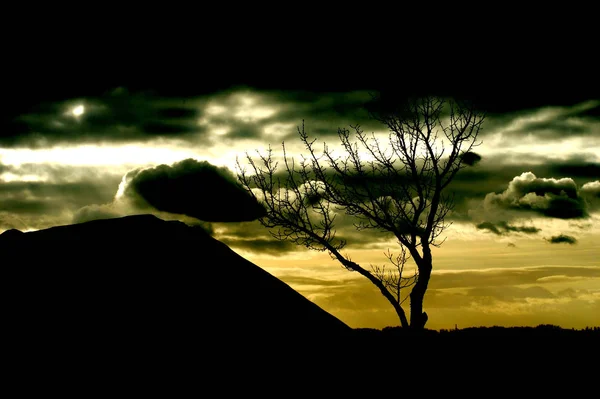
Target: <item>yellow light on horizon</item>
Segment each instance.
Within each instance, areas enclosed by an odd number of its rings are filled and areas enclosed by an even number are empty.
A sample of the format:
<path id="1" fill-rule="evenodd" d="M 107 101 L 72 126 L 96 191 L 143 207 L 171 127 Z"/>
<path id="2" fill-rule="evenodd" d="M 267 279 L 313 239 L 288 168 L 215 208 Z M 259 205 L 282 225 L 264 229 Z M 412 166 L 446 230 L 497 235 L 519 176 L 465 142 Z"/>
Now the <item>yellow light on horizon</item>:
<path id="1" fill-rule="evenodd" d="M 0 148 L 0 156 L 4 164 L 19 166 L 23 164 L 57 164 L 75 166 L 113 166 L 159 164 L 170 164 L 188 158 L 196 157 L 198 155 L 192 149 L 146 144 L 130 144 L 126 145 L 81 145 L 49 148 L 43 149 L 10 149 Z"/>

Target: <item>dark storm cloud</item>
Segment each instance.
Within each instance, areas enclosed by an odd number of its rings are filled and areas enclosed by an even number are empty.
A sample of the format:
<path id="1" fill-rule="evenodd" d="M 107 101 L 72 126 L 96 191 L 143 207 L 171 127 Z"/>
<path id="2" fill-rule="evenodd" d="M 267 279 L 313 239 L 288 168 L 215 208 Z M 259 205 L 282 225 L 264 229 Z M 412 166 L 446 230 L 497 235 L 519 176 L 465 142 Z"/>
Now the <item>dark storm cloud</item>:
<path id="1" fill-rule="evenodd" d="M 498 132 L 502 132 L 504 145 L 509 147 L 517 140 L 521 140 L 530 136 L 540 140 L 563 140 L 569 137 L 580 137 L 588 140 L 598 135 L 600 127 L 600 118 L 597 114 L 600 107 L 600 100 L 590 100 L 591 97 L 576 103 L 549 106 L 549 102 L 534 108 L 517 110 L 513 112 L 488 115 L 482 131 L 482 138 Z"/>
<path id="2" fill-rule="evenodd" d="M 297 91 L 293 92 L 276 93 L 273 98 L 286 104 L 277 116 L 277 120 L 298 125 L 305 119 L 305 129 L 313 136 L 328 136 L 337 137 L 338 126 L 347 128 L 351 125 L 359 125 L 367 132 L 374 130 L 383 130 L 383 125 L 371 119 L 365 106 L 373 98 L 371 93 L 367 91 L 361 91 L 342 93 L 314 93 Z M 298 138 L 295 128 L 287 138 L 291 139 Z"/>
<path id="3" fill-rule="evenodd" d="M 367 130 L 381 129 L 381 125 L 371 120 L 363 106 L 372 96 L 366 91 L 344 92 L 273 91 L 264 91 L 240 87 L 210 94 L 205 93 L 192 97 L 159 96 L 156 92 L 132 91 L 122 88 L 111 90 L 100 96 L 75 98 L 56 102 L 42 102 L 15 116 L 0 134 L 0 147 L 42 147 L 68 143 L 122 142 L 143 141 L 158 138 L 177 138 L 196 142 L 200 139 L 206 140 L 214 129 L 225 129 L 221 139 L 255 139 L 264 137 L 266 128 L 270 128 L 278 144 L 283 139 L 297 139 L 296 127 L 306 120 L 306 128 L 313 135 L 337 136 L 337 128 L 360 124 Z M 71 112 L 76 105 L 83 105 L 86 111 L 78 117 Z M 219 112 L 210 112 L 217 107 Z"/>
<path id="4" fill-rule="evenodd" d="M 561 234 L 557 236 L 552 236 L 551 238 L 547 239 L 548 242 L 552 244 L 556 244 L 563 243 L 570 244 L 572 245 L 577 243 L 577 239 L 575 237 L 567 235 Z"/>
<path id="5" fill-rule="evenodd" d="M 377 94 L 376 90 L 361 90 L 342 92 L 334 92 L 291 90 L 261 90 L 248 87 L 238 87 L 219 92 L 209 93 L 199 91 L 199 95 L 186 97 L 171 93 L 161 93 L 146 91 L 129 91 L 124 88 L 109 90 L 104 95 L 76 98 L 54 102 L 43 102 L 15 116 L 0 134 L 0 147 L 17 146 L 41 147 L 67 143 L 121 142 L 152 140 L 156 138 L 176 138 L 196 142 L 214 139 L 213 130 L 219 129 L 227 131 L 222 136 L 222 140 L 253 139 L 265 138 L 274 143 L 297 139 L 296 127 L 304 121 L 306 129 L 311 136 L 321 138 L 336 137 L 338 127 L 348 127 L 358 124 L 366 132 L 387 130 L 380 123 L 370 118 L 366 107 Z M 570 131 L 580 134 L 593 131 L 597 118 L 586 114 L 590 110 L 584 106 L 574 107 L 559 111 L 555 117 L 549 117 L 541 121 L 534 120 L 521 123 L 514 133 L 522 136 L 525 132 L 546 137 L 562 137 Z M 483 135 L 511 124 L 516 118 L 529 116 L 538 110 L 526 111 L 511 116 L 499 115 L 491 118 L 484 124 Z M 85 106 L 84 114 L 76 118 L 70 111 L 79 103 Z M 220 112 L 209 112 L 211 106 L 220 108 Z M 468 164 L 476 163 L 477 158 L 466 160 Z M 269 138 L 268 129 L 275 135 Z"/>
<path id="6" fill-rule="evenodd" d="M 472 166 L 473 166 L 480 161 L 481 161 L 482 157 L 478 154 L 474 152 L 465 152 L 462 156 L 462 162 L 467 165 Z"/>
<path id="7" fill-rule="evenodd" d="M 153 136 L 170 136 L 185 135 L 189 133 L 197 133 L 201 131 L 197 126 L 191 125 L 186 126 L 185 124 L 179 123 L 168 123 L 160 121 L 155 121 L 153 122 L 143 123 L 140 128 L 140 131 L 148 135 Z"/>
<path id="8" fill-rule="evenodd" d="M 208 222 L 228 222 L 253 220 L 263 215 L 264 210 L 243 188 L 239 186 L 233 174 L 227 168 L 214 166 L 204 161 L 200 162 L 193 159 L 187 159 L 171 165 L 161 165 L 151 168 L 131 171 L 126 177 L 127 185 L 124 192 L 127 197 L 139 202 L 144 202 L 160 211 L 186 215 Z"/>
<path id="9" fill-rule="evenodd" d="M 565 162 L 553 164 L 549 164 L 550 173 L 557 175 L 569 176 L 583 178 L 600 178 L 600 162 L 585 162 L 574 160 Z"/>
<path id="10" fill-rule="evenodd" d="M 509 224 L 505 221 L 500 221 L 496 223 L 488 222 L 483 222 L 476 225 L 476 228 L 479 229 L 487 230 L 497 235 L 505 235 L 511 232 L 519 232 L 527 234 L 533 234 L 537 233 L 542 230 L 532 226 L 514 226 Z"/>
<path id="11" fill-rule="evenodd" d="M 529 171 L 513 178 L 506 190 L 499 194 L 493 193 L 487 194 L 484 201 L 486 206 L 491 208 L 496 207 L 513 210 L 528 211 L 549 217 L 564 219 L 582 218 L 588 216 L 585 200 L 579 195 L 577 186 L 572 178 L 539 178 Z"/>
<path id="12" fill-rule="evenodd" d="M 182 120 L 180 119 L 189 120 L 193 120 L 199 116 L 199 112 L 197 109 L 180 107 L 167 107 L 156 110 L 156 117 L 163 119 L 173 119 Z"/>
<path id="13" fill-rule="evenodd" d="M 169 99 L 159 98 L 150 93 L 130 93 L 125 89 L 114 89 L 101 96 L 80 98 L 53 103 L 42 103 L 33 107 L 27 112 L 15 116 L 9 124 L 0 134 L 0 147 L 42 147 L 60 144 L 140 141 L 161 137 L 185 137 L 204 134 L 205 130 L 196 122 L 201 115 L 201 107 L 192 104 L 186 105 L 184 99 Z M 86 108 L 82 115 L 77 116 L 72 113 L 73 108 L 81 104 Z"/>
<path id="14" fill-rule="evenodd" d="M 368 131 L 374 129 L 383 129 L 380 124 L 371 120 L 363 106 L 371 97 L 367 91 L 360 91 L 341 93 L 330 92 L 286 91 L 261 91 L 246 89 L 237 91 L 229 91 L 211 97 L 207 111 L 212 105 L 221 108 L 221 112 L 215 113 L 207 112 L 203 115 L 202 124 L 208 128 L 228 128 L 223 138 L 232 140 L 254 138 L 264 138 L 273 144 L 280 144 L 281 140 L 290 141 L 298 140 L 297 128 L 304 120 L 306 130 L 312 136 L 328 136 L 337 137 L 338 128 L 359 124 Z M 271 133 L 267 134 L 267 128 Z"/>

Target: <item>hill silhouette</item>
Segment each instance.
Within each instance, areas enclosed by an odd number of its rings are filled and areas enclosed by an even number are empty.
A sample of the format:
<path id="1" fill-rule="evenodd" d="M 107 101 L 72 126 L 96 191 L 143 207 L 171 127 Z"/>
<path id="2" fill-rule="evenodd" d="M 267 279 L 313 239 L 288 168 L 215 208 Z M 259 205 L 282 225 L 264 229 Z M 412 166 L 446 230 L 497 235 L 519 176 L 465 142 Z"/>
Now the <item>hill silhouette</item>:
<path id="1" fill-rule="evenodd" d="M 59 347 L 63 351 L 91 350 L 99 354 L 106 350 L 114 354 L 133 353 L 139 355 L 161 352 L 196 353 L 205 351 L 214 345 L 223 345 L 233 355 L 233 349 L 246 349 L 259 343 L 278 342 L 284 339 L 336 336 L 352 331 L 348 326 L 295 291 L 283 282 L 239 255 L 198 227 L 191 227 L 179 221 L 164 221 L 152 215 L 137 215 L 57 227 L 26 233 L 10 230 L 0 235 L 1 276 L 4 294 L 8 301 L 3 317 L 4 330 L 16 342 L 24 342 L 41 350 Z"/>

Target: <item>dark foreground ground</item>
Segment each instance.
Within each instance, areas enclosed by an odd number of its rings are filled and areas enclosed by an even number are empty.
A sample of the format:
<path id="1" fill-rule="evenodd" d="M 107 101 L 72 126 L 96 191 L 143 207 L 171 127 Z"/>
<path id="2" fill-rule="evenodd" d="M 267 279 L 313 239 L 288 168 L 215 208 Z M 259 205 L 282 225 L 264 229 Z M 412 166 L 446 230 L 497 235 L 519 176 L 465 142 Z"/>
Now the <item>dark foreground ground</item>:
<path id="1" fill-rule="evenodd" d="M 137 216 L 54 228 L 28 233 L 9 231 L 0 236 L 0 285 L 3 301 L 0 315 L 1 339 L 0 355 L 5 391 L 17 391 L 25 398 L 54 395 L 123 397 L 152 394 L 168 398 L 194 396 L 221 397 L 238 396 L 323 397 L 323 386 L 332 388 L 331 397 L 354 397 L 402 396 L 415 391 L 418 397 L 462 396 L 467 389 L 482 397 L 506 388 L 511 396 L 524 397 L 523 386 L 529 386 L 538 397 L 542 386 L 556 392 L 554 384 L 569 384 L 569 394 L 579 393 L 587 384 L 597 382 L 600 334 L 598 329 L 573 331 L 545 325 L 537 328 L 489 328 L 415 332 L 394 328 L 376 330 L 351 328 L 207 234 L 177 222 L 165 222 L 151 216 Z"/>
<path id="2" fill-rule="evenodd" d="M 242 329 L 216 335 L 209 330 L 194 336 L 165 327 L 137 338 L 127 331 L 117 332 L 109 337 L 97 335 L 82 339 L 76 331 L 62 336 L 32 335 L 5 340 L 3 362 L 6 366 L 4 380 L 16 384 L 24 394 L 55 393 L 83 397 L 91 393 L 111 396 L 149 394 L 161 397 L 224 397 L 237 396 L 291 398 L 299 397 L 376 397 L 380 396 L 427 397 L 587 397 L 597 388 L 600 329 L 574 331 L 545 326 L 534 328 L 478 328 L 449 331 L 416 333 L 392 329 L 377 330 L 357 329 L 348 334 L 305 337 L 301 334 L 272 337 L 256 335 Z"/>

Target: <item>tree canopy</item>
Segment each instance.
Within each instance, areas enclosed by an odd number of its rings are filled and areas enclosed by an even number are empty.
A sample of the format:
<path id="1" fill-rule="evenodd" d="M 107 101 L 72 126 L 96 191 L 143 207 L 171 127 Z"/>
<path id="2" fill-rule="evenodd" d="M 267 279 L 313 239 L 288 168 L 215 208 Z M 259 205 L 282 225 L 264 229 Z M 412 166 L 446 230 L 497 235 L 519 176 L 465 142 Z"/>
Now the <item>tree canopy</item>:
<path id="1" fill-rule="evenodd" d="M 460 170 L 479 161 L 481 157 L 473 152 L 485 115 L 467 103 L 451 99 L 424 97 L 397 104 L 388 104 L 377 98 L 368 105 L 371 117 L 387 128 L 387 138 L 378 137 L 375 133 L 368 134 L 358 125 L 338 129 L 337 134 L 341 148 L 337 151 L 324 142 L 322 152 L 317 149 L 317 139 L 310 137 L 303 122 L 297 133 L 307 152 L 297 159 L 289 155 L 283 142 L 281 162 L 276 160 L 271 147 L 256 159 L 246 153 L 249 170 L 238 163 L 238 177 L 245 189 L 265 207 L 266 215 L 259 220 L 278 240 L 287 240 L 316 251 L 326 251 L 347 269 L 359 273 L 371 281 L 394 308 L 403 327 L 424 328 L 428 316 L 423 310 L 423 299 L 431 276 L 432 266 L 431 246 L 441 246 L 445 239 L 440 236 L 449 225 L 446 219 L 454 204 L 452 193 L 447 188 Z M 399 253 L 388 251 L 385 255 L 392 267 L 364 267 L 353 261 L 349 255 L 342 252 L 347 243 L 336 235 L 336 217 L 342 213 L 355 219 L 355 229 L 383 231 L 392 234 L 399 244 Z M 403 275 L 406 263 L 411 257 L 416 265 L 416 274 L 407 277 Z M 410 323 L 402 306 L 406 298 L 410 298 Z M 403 293 L 411 286 L 410 296 Z"/>

